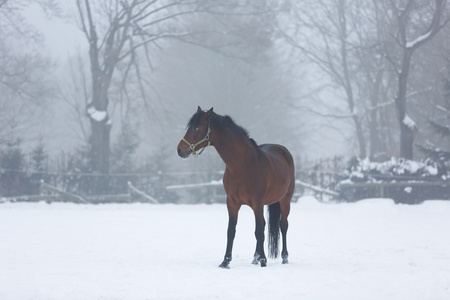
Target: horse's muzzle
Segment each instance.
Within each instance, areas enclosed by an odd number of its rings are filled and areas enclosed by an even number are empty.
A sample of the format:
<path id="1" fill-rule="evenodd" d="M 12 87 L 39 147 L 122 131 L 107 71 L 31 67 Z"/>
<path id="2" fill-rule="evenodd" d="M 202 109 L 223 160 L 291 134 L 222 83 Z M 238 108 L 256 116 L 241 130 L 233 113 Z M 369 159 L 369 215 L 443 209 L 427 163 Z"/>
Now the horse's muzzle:
<path id="1" fill-rule="evenodd" d="M 178 154 L 181 158 L 185 158 L 189 157 L 189 156 L 191 152 L 190 148 L 186 147 L 184 150 L 183 147 L 180 146 L 182 145 L 178 145 L 177 152 Z"/>

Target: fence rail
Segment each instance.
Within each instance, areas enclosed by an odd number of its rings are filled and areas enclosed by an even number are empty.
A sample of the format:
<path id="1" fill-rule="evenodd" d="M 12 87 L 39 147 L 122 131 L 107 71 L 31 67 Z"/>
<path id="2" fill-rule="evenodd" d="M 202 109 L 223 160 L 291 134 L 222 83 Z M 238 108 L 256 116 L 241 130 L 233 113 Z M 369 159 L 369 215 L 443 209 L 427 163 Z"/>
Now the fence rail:
<path id="1" fill-rule="evenodd" d="M 39 195 L 32 195 L 0 198 L 0 202 L 11 201 L 26 201 L 30 202 L 39 201 L 53 202 L 58 201 L 80 203 L 119 203 L 142 202 L 155 204 L 164 203 L 224 203 L 226 198 L 222 180 L 212 180 L 208 182 L 189 183 L 190 175 L 181 180 L 166 181 L 160 174 L 145 174 L 146 178 L 152 175 L 152 181 L 146 181 L 139 178 L 135 181 L 145 184 L 138 187 L 130 182 L 125 183 L 125 188 L 120 191 L 105 195 L 92 195 L 72 192 L 68 185 L 60 187 L 55 184 L 41 181 L 38 191 Z M 436 199 L 450 199 L 450 180 L 444 181 L 414 181 L 341 183 L 335 188 L 324 188 L 317 184 L 312 184 L 302 179 L 297 179 L 293 201 L 307 192 L 313 193 L 318 200 L 325 201 L 351 202 L 369 198 L 392 198 L 397 203 L 420 203 L 425 200 Z M 170 182 L 181 182 L 185 180 L 189 182 L 182 184 L 170 184 Z"/>
<path id="2" fill-rule="evenodd" d="M 42 181 L 40 189 L 42 194 L 38 196 L 30 196 L 13 198 L 17 201 L 36 201 L 45 200 L 48 202 L 58 201 L 65 202 L 70 202 L 87 204 L 88 203 L 94 204 L 105 203 L 121 203 L 142 202 L 146 202 L 154 204 L 159 204 L 159 201 L 142 191 L 133 186 L 129 181 L 128 184 L 128 194 L 98 195 L 91 195 L 83 197 L 75 194 L 66 192 Z M 50 195 L 45 195 L 43 194 L 50 192 Z"/>
<path id="3" fill-rule="evenodd" d="M 72 194 L 61 190 L 44 182 L 45 181 L 41 181 L 41 187 L 40 185 L 41 194 L 46 193 L 44 192 L 48 191 L 52 193 L 56 193 L 59 197 L 63 199 L 63 201 L 67 199 L 68 202 L 83 203 L 88 203 L 85 199 L 78 195 Z"/>

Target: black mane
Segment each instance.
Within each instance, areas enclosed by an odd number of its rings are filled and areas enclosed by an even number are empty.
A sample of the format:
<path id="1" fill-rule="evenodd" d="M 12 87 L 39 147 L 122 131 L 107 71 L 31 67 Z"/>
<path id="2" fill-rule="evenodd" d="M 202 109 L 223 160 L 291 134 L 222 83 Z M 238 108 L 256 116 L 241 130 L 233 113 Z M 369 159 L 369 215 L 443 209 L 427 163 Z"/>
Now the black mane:
<path id="1" fill-rule="evenodd" d="M 199 122 L 200 123 L 202 116 L 206 113 L 203 111 L 201 111 L 194 114 L 189 121 L 187 125 L 187 129 L 190 128 L 198 126 Z"/>
<path id="2" fill-rule="evenodd" d="M 249 135 L 248 131 L 243 127 L 236 124 L 231 117 L 227 115 L 223 116 L 217 114 L 213 112 L 210 120 L 212 125 L 219 131 L 223 131 L 227 128 L 229 128 L 233 131 L 239 133 L 248 139 L 249 139 L 252 144 L 257 147 L 256 143 Z M 197 127 L 200 122 L 202 117 L 205 113 L 203 110 L 194 114 L 189 121 L 187 127 L 188 128 Z"/>

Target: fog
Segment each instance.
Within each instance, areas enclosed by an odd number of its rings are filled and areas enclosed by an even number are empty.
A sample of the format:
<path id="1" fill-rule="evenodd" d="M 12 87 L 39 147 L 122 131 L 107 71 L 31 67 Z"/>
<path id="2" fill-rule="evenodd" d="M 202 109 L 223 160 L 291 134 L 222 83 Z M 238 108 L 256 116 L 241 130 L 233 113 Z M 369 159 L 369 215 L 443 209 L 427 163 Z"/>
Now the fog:
<path id="1" fill-rule="evenodd" d="M 262 62 L 254 62 L 225 56 L 212 50 L 198 46 L 168 41 L 153 53 L 151 70 L 146 70 L 151 109 L 133 112 L 133 119 L 137 119 L 140 140 L 139 155 L 159 151 L 162 146 L 167 149 L 170 155 L 175 154 L 175 146 L 184 134 L 186 123 L 199 106 L 205 109 L 213 107 L 218 114 L 229 115 L 240 125 L 248 129 L 251 136 L 259 143 L 273 142 L 287 145 L 296 155 L 316 158 L 337 155 L 352 155 L 352 148 L 347 142 L 351 135 L 351 129 L 346 122 L 339 121 L 341 128 L 328 128 L 321 124 L 320 117 L 294 106 L 308 101 L 307 96 L 316 85 L 311 82 L 319 78 L 327 80 L 314 66 L 300 63 L 290 65 L 289 60 L 301 61 L 283 41 L 277 41 L 268 57 Z M 38 4 L 32 4 L 25 9 L 23 13 L 26 19 L 43 37 L 43 41 L 40 45 L 42 51 L 52 62 L 51 72 L 58 84 L 64 86 L 65 82 L 74 80 L 69 74 L 74 60 L 83 59 L 84 68 L 88 69 L 88 46 L 80 28 L 75 6 L 68 4 L 60 5 L 58 14 L 49 16 Z M 73 108 L 69 100 L 56 97 L 47 100 L 45 108 L 41 111 L 36 111 L 37 125 L 31 130 L 20 132 L 26 145 L 36 142 L 37 137 L 41 137 L 51 152 L 68 151 L 83 145 L 82 135 L 78 116 L 74 116 Z M 120 103 L 110 109 L 114 115 L 112 140 L 120 130 Z M 48 115 L 44 123 L 41 117 L 43 113 Z M 260 64 L 272 64 L 266 68 Z"/>
<path id="2" fill-rule="evenodd" d="M 278 143 L 286 146 L 297 160 L 321 160 L 339 156 L 381 159 L 393 156 L 421 159 L 426 156 L 413 147 L 420 145 L 448 149 L 449 141 L 436 134 L 429 125 L 430 120 L 448 127 L 450 105 L 446 83 L 449 78 L 449 8 L 444 5 L 440 10 L 436 1 L 424 1 L 404 12 L 410 23 L 401 25 L 393 14 L 400 11 L 401 2 L 383 1 L 362 6 L 358 1 L 255 1 L 213 2 L 157 1 L 153 4 L 125 1 L 78 1 L 64 2 L 23 0 L 16 3 L 0 2 L 1 19 L 0 44 L 2 73 L 1 84 L 0 141 L 4 147 L 19 141 L 24 153 L 30 153 L 39 143 L 45 147 L 49 169 L 75 154 L 101 147 L 113 156 L 118 147 L 130 146 L 129 155 L 134 169 L 148 161 L 163 162 L 165 171 L 195 170 L 202 161 L 214 161 L 214 166 L 222 163 L 213 148 L 207 149 L 203 157 L 186 161 L 180 160 L 176 153 L 176 146 L 185 132 L 187 122 L 199 106 L 204 110 L 214 107 L 215 113 L 231 116 L 237 124 L 242 125 L 258 143 Z M 108 142 L 96 143 L 100 134 L 94 130 L 92 118 L 87 112 L 89 106 L 106 115 L 103 131 L 108 133 Z M 102 166 L 93 163 L 88 172 L 109 173 L 116 159 Z M 17 79 L 12 77 L 13 69 L 29 75 Z M 94 163 L 103 160 L 101 152 L 92 154 Z M 128 12 L 136 19 L 128 23 L 124 17 Z M 407 67 L 402 62 L 402 57 L 411 58 Z M 121 164 L 129 164 L 122 155 Z M 412 139 L 404 140 L 410 131 Z"/>

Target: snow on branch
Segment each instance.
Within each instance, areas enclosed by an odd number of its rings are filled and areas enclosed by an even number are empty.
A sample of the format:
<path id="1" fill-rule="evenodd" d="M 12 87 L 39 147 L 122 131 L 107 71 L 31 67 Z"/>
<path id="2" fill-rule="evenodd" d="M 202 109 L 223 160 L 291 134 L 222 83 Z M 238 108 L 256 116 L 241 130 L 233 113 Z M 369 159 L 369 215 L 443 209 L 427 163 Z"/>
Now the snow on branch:
<path id="1" fill-rule="evenodd" d="M 409 49 L 415 47 L 427 39 L 432 35 L 433 31 L 431 28 L 429 31 L 422 35 L 418 37 L 414 40 L 406 43 L 405 47 Z"/>
<path id="2" fill-rule="evenodd" d="M 450 111 L 446 108 L 442 106 L 438 105 L 437 104 L 436 108 L 441 111 L 445 112 L 449 112 Z"/>
<path id="3" fill-rule="evenodd" d="M 413 50 L 419 47 L 428 41 L 432 38 L 449 22 L 450 22 L 450 18 L 446 18 L 445 20 L 441 21 L 447 1 L 445 0 L 436 0 L 436 5 L 430 25 L 429 29 L 423 34 L 418 37 L 414 40 L 409 42 L 406 42 L 405 47 Z M 408 4 L 413 2 L 409 1 Z"/>

